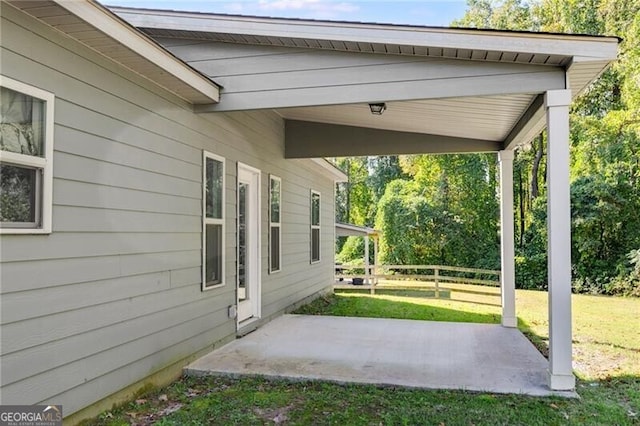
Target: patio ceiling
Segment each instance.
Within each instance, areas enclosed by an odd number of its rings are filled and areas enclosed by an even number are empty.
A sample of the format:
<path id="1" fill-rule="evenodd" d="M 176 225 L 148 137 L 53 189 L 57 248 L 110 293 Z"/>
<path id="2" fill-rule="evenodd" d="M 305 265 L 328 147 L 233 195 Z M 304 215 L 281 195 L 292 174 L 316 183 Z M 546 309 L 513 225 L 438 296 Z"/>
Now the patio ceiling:
<path id="1" fill-rule="evenodd" d="M 197 106 L 197 112 L 218 112 L 263 109 L 274 109 L 287 123 L 286 157 L 291 158 L 332 156 L 443 152 L 483 152 L 510 149 L 535 137 L 545 126 L 544 95 L 547 91 L 570 88 L 574 98 L 616 58 L 618 38 L 610 37 L 410 26 L 252 17 L 126 8 L 111 8 L 115 13 L 157 41 L 175 55 L 222 86 L 220 103 Z M 368 103 L 386 102 L 387 110 L 382 116 L 372 116 Z M 332 144 L 322 143 L 330 137 Z"/>
<path id="2" fill-rule="evenodd" d="M 367 103 L 335 106 L 327 106 L 281 109 L 276 110 L 286 119 L 328 123 L 409 132 L 446 135 L 456 137 L 481 139 L 495 141 L 505 140 L 514 124 L 536 96 L 531 94 L 466 97 L 408 101 L 387 102 L 387 109 L 382 116 L 372 115 Z"/>

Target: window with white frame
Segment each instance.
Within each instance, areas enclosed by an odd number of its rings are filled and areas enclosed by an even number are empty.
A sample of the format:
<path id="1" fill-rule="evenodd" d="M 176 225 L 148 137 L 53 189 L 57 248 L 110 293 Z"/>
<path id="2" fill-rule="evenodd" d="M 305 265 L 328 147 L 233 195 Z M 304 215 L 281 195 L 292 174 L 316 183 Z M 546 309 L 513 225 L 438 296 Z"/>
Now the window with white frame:
<path id="1" fill-rule="evenodd" d="M 51 233 L 52 195 L 54 94 L 0 75 L 0 233 Z"/>
<path id="2" fill-rule="evenodd" d="M 320 261 L 320 192 L 312 190 L 311 193 L 310 213 L 311 219 L 311 263 L 315 263 Z"/>
<path id="3" fill-rule="evenodd" d="M 282 183 L 281 178 L 270 174 L 269 195 L 269 253 L 269 272 L 271 273 L 280 271 L 281 267 L 281 209 Z"/>
<path id="4" fill-rule="evenodd" d="M 203 276 L 202 289 L 206 290 L 224 285 L 224 279 L 225 275 L 224 266 L 225 236 L 224 203 L 225 177 L 225 158 L 203 151 L 203 255 Z"/>

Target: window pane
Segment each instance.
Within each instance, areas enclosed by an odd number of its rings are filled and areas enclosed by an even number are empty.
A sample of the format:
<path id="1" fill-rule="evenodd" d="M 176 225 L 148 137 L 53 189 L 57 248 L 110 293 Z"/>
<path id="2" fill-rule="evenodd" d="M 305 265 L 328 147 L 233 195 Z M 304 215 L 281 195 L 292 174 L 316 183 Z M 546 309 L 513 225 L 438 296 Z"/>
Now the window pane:
<path id="1" fill-rule="evenodd" d="M 45 102 L 40 100 L 4 87 L 0 87 L 0 150 L 35 156 L 43 156 L 44 126 L 44 110 Z"/>
<path id="2" fill-rule="evenodd" d="M 320 229 L 313 229 L 311 230 L 312 240 L 312 256 L 311 260 L 315 262 L 320 260 Z"/>
<path id="3" fill-rule="evenodd" d="M 223 173 L 223 163 L 214 159 L 208 158 L 206 160 L 206 217 L 220 219 L 222 218 Z"/>
<path id="4" fill-rule="evenodd" d="M 312 212 L 311 211 L 312 220 L 311 224 L 315 226 L 321 225 L 320 224 L 320 194 L 314 193 L 312 193 L 312 204 L 311 208 Z"/>
<path id="5" fill-rule="evenodd" d="M 280 226 L 271 226 L 270 245 L 270 265 L 271 271 L 276 271 L 280 270 Z"/>
<path id="6" fill-rule="evenodd" d="M 37 170 L 0 163 L 0 222 L 36 222 Z"/>
<path id="7" fill-rule="evenodd" d="M 205 279 L 205 287 L 221 283 L 222 281 L 222 253 L 223 249 L 222 244 L 222 225 L 216 224 L 206 224 L 206 256 Z"/>
<path id="8" fill-rule="evenodd" d="M 276 223 L 280 223 L 280 206 L 281 188 L 281 184 L 280 180 L 276 179 L 271 179 L 270 184 L 270 212 L 271 222 Z"/>

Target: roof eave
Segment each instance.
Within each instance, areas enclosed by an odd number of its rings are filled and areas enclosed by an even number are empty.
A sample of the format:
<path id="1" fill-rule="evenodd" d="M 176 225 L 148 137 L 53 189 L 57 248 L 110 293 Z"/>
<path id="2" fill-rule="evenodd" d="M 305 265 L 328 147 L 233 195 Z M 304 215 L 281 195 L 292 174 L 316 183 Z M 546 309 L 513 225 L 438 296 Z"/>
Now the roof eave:
<path id="1" fill-rule="evenodd" d="M 116 41 L 126 46 L 141 56 L 190 86 L 214 102 L 219 102 L 220 98 L 219 87 L 209 79 L 196 71 L 177 58 L 173 57 L 170 53 L 115 14 L 98 3 L 90 0 L 78 1 L 52 0 L 57 4 Z"/>
<path id="2" fill-rule="evenodd" d="M 313 163 L 318 166 L 320 171 L 335 182 L 348 182 L 348 176 L 337 167 L 326 159 L 324 158 L 311 158 L 307 160 L 302 159 L 300 160 L 292 160 L 295 161 L 309 161 Z"/>
<path id="3" fill-rule="evenodd" d="M 336 222 L 335 224 L 336 232 L 337 236 L 376 236 L 380 234 L 380 231 L 373 228 L 368 227 L 345 223 Z"/>
<path id="4" fill-rule="evenodd" d="M 615 58 L 619 38 L 613 37 L 521 32 L 437 27 L 425 27 L 383 24 L 376 24 L 256 17 L 159 10 L 112 7 L 111 10 L 136 27 L 143 28 L 163 29 L 249 35 L 256 37 L 280 37 L 361 43 L 386 43 L 406 46 L 488 50 L 534 54 L 540 53 L 570 57 L 579 56 L 587 59 L 602 60 Z"/>
<path id="5" fill-rule="evenodd" d="M 7 2 L 17 9 L 39 20 L 100 54 L 142 76 L 191 104 L 216 103 L 220 101 L 220 91 L 218 85 L 173 55 L 143 33 L 95 1 L 89 0 L 50 0 L 46 2 L 28 2 L 11 0 Z M 93 46 L 82 31 L 77 31 L 75 22 L 59 25 L 48 22 L 49 18 L 59 18 L 61 13 L 69 16 L 108 39 L 113 46 L 117 45 L 134 55 L 113 56 L 113 50 Z M 146 74 L 139 64 L 148 64 L 147 69 L 155 69 L 155 76 Z"/>

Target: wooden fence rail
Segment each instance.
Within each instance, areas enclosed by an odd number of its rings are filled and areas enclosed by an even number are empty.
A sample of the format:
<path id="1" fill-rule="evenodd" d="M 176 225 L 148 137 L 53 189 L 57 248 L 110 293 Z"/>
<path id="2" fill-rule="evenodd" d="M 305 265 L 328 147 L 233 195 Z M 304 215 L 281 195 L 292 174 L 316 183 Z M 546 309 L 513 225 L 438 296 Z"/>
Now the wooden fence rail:
<path id="1" fill-rule="evenodd" d="M 500 286 L 500 271 L 485 269 L 435 265 L 346 265 L 335 264 L 336 280 L 353 279 L 362 279 L 363 288 L 370 288 L 371 294 L 375 294 L 375 287 L 380 279 L 413 279 L 433 281 L 435 286 L 435 295 L 439 296 L 441 282 L 457 284 L 472 284 L 494 286 Z M 421 274 L 416 272 L 433 270 L 432 274 Z M 459 274 L 474 275 L 474 277 L 463 276 Z M 405 270 L 405 274 L 397 272 Z M 410 270 L 414 273 L 406 273 Z"/>

